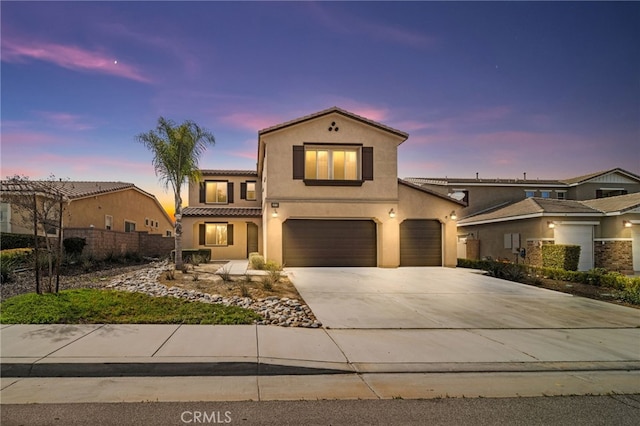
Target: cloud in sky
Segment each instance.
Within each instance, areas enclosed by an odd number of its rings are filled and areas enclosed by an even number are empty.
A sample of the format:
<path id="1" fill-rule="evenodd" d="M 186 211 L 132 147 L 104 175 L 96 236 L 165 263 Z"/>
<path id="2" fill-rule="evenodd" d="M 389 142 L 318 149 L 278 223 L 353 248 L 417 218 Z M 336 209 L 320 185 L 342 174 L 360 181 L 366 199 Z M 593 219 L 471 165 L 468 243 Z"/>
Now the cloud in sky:
<path id="1" fill-rule="evenodd" d="M 2 42 L 2 62 L 20 63 L 32 60 L 38 60 L 51 63 L 64 68 L 76 71 L 100 73 L 150 84 L 153 80 L 148 76 L 143 74 L 136 66 L 119 62 L 116 56 L 102 51 L 90 50 L 72 45 L 40 41 L 34 41 L 3 35 Z"/>

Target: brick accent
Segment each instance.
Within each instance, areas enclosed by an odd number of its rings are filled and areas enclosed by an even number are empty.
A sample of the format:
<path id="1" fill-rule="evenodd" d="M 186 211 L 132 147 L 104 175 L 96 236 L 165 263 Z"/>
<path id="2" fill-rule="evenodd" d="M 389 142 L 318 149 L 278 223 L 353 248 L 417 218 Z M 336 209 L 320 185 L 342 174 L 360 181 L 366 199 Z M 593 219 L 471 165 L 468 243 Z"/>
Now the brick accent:
<path id="1" fill-rule="evenodd" d="M 75 237 L 85 238 L 87 244 L 83 250 L 83 254 L 92 256 L 97 259 L 103 259 L 113 254 L 118 255 L 122 255 L 128 253 L 136 253 L 142 256 L 159 257 L 168 257 L 175 246 L 175 242 L 173 237 L 164 237 L 158 234 L 150 234 L 144 231 L 138 232 L 123 232 L 92 228 L 66 228 L 64 231 L 64 238 Z"/>
<path id="2" fill-rule="evenodd" d="M 604 268 L 611 271 L 616 271 L 620 272 L 633 271 L 632 241 L 622 241 L 618 240 L 610 241 L 600 241 L 596 240 L 594 243 L 594 263 L 596 268 Z"/>

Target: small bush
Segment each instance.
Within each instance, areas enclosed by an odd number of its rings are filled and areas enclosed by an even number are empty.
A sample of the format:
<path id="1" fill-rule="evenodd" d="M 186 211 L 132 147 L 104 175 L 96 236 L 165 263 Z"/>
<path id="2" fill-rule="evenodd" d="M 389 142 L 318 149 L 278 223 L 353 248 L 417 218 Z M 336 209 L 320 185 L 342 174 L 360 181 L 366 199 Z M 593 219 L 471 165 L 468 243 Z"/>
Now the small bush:
<path id="1" fill-rule="evenodd" d="M 19 248 L 17 249 L 4 250 L 0 252 L 0 283 L 6 283 L 11 281 L 14 270 L 19 266 L 27 264 L 31 255 L 32 249 Z"/>
<path id="2" fill-rule="evenodd" d="M 63 244 L 65 253 L 71 256 L 80 256 L 83 250 L 87 243 L 85 238 L 75 237 L 70 237 L 63 240 Z"/>
<path id="3" fill-rule="evenodd" d="M 265 260 L 263 256 L 257 253 L 251 253 L 249 260 L 251 268 L 255 270 L 263 270 L 265 266 Z"/>
<path id="4" fill-rule="evenodd" d="M 558 269 L 563 269 L 569 271 L 577 271 L 580 255 L 580 246 L 572 245 L 563 245 L 554 244 L 550 245 L 542 245 L 542 256 L 543 266 Z"/>
<path id="5" fill-rule="evenodd" d="M 223 266 L 225 267 L 220 268 L 218 272 L 217 271 L 217 275 L 221 277 L 224 282 L 230 282 L 231 280 L 230 268 L 227 266 Z"/>
<path id="6" fill-rule="evenodd" d="M 274 279 L 271 275 L 267 275 L 262 278 L 262 286 L 264 290 L 269 291 L 273 290 L 273 286 L 275 283 Z"/>
<path id="7" fill-rule="evenodd" d="M 172 268 L 165 271 L 165 276 L 167 280 L 171 281 L 175 280 L 175 269 Z"/>

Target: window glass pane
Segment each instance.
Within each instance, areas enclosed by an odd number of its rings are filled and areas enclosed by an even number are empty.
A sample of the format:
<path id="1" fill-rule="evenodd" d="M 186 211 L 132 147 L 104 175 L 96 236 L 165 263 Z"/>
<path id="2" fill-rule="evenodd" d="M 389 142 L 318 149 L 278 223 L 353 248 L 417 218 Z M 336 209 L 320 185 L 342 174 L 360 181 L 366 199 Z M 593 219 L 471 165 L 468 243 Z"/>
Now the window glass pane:
<path id="1" fill-rule="evenodd" d="M 356 151 L 345 151 L 345 175 L 344 179 L 351 180 L 357 180 L 358 176 L 357 153 Z"/>
<path id="2" fill-rule="evenodd" d="M 329 151 L 322 151 L 318 150 L 317 153 L 317 179 L 329 179 Z"/>
<path id="3" fill-rule="evenodd" d="M 206 224 L 205 241 L 206 245 L 227 245 L 227 224 Z"/>
<path id="4" fill-rule="evenodd" d="M 307 150 L 305 153 L 305 179 L 317 179 L 317 168 L 316 164 L 317 158 L 317 152 L 313 150 Z"/>
<path id="5" fill-rule="evenodd" d="M 247 200 L 255 200 L 256 198 L 256 191 L 255 186 L 256 186 L 255 182 L 247 182 L 247 191 L 246 196 Z"/>
<path id="6" fill-rule="evenodd" d="M 333 151 L 333 179 L 340 180 L 345 180 L 345 151 Z"/>
<path id="7" fill-rule="evenodd" d="M 206 182 L 206 203 L 227 203 L 227 182 Z"/>
<path id="8" fill-rule="evenodd" d="M 217 197 L 216 202 L 222 203 L 226 203 L 227 201 L 227 186 L 226 182 L 218 182 L 217 185 Z"/>

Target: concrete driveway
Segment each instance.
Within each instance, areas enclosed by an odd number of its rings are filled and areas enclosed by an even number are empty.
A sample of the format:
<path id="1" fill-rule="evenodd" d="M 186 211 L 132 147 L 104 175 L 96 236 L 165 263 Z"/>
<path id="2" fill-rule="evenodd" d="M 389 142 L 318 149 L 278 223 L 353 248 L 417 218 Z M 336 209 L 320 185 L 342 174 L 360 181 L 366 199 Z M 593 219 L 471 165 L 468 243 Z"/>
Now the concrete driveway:
<path id="1" fill-rule="evenodd" d="M 468 269 L 412 267 L 394 269 L 368 268 L 287 268 L 290 277 L 303 298 L 325 327 L 333 329 L 581 329 L 602 329 L 623 328 L 635 336 L 640 323 L 640 310 L 615 305 L 489 277 Z"/>

